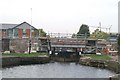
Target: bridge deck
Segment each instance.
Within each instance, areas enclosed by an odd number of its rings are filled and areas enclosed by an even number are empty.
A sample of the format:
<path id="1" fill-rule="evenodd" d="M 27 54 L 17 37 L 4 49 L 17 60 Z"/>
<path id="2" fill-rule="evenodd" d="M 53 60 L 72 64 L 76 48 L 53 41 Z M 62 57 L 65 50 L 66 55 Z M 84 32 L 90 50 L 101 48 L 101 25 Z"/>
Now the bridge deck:
<path id="1" fill-rule="evenodd" d="M 92 39 L 78 38 L 60 38 L 46 37 L 41 37 L 38 39 L 42 39 L 47 41 L 49 38 L 51 45 L 51 47 L 84 47 L 87 45 L 85 44 L 89 44 L 87 42 L 88 40 L 92 40 L 96 41 L 96 39 Z M 106 46 L 105 45 L 109 43 L 105 41 L 98 41 L 97 39 L 97 44 L 100 45 Z"/>

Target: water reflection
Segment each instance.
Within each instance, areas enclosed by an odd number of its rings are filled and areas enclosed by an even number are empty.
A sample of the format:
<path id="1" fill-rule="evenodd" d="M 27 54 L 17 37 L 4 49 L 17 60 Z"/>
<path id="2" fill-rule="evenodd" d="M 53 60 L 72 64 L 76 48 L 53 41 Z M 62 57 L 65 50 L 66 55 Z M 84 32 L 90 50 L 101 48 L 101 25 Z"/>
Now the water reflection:
<path id="1" fill-rule="evenodd" d="M 5 78 L 106 78 L 110 76 L 114 75 L 114 73 L 110 71 L 104 69 L 100 69 L 92 67 L 84 66 L 78 64 L 72 63 L 60 63 L 54 62 L 56 63 L 50 63 L 44 64 L 34 65 L 20 66 L 9 68 L 4 68 L 2 71 L 2 77 Z"/>

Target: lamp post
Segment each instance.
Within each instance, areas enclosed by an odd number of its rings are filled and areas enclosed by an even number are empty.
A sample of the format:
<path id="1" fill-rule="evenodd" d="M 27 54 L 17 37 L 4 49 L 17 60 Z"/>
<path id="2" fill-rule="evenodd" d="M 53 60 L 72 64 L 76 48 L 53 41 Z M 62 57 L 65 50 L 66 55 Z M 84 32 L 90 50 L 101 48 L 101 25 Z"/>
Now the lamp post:
<path id="1" fill-rule="evenodd" d="M 29 40 L 29 55 L 31 52 L 31 40 Z"/>
<path id="2" fill-rule="evenodd" d="M 31 51 L 31 39 L 32 35 L 31 32 L 32 30 L 30 25 L 30 32 L 29 43 L 29 51 L 28 51 L 30 55 Z M 32 8 L 30 9 L 31 11 L 31 26 L 32 24 Z"/>

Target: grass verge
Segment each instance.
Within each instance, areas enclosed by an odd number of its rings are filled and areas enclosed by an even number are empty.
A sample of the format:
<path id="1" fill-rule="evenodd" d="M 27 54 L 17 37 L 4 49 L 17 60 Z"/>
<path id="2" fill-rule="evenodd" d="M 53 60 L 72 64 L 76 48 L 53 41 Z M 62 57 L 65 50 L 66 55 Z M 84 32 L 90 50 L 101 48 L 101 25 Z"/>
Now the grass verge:
<path id="1" fill-rule="evenodd" d="M 106 55 L 102 55 L 90 54 L 89 55 L 87 54 L 83 56 L 89 57 L 94 60 L 112 60 L 112 58 L 110 56 Z"/>
<path id="2" fill-rule="evenodd" d="M 47 56 L 47 53 L 32 53 L 28 54 L 27 52 L 27 54 L 23 53 L 11 53 L 7 54 L 2 54 L 2 56 L 9 56 L 22 57 L 34 57 L 43 56 Z"/>

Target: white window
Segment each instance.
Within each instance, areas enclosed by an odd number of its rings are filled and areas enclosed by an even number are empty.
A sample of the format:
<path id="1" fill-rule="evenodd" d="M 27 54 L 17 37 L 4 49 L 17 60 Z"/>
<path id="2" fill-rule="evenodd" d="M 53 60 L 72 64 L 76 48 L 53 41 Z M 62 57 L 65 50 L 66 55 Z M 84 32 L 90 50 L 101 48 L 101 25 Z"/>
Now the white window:
<path id="1" fill-rule="evenodd" d="M 26 36 L 26 29 L 23 29 L 23 38 L 27 37 Z"/>

